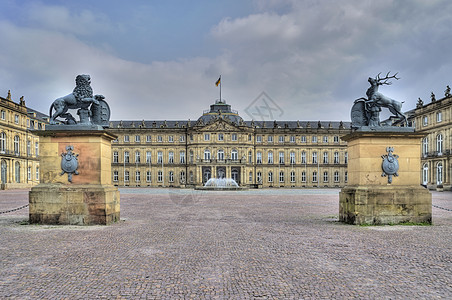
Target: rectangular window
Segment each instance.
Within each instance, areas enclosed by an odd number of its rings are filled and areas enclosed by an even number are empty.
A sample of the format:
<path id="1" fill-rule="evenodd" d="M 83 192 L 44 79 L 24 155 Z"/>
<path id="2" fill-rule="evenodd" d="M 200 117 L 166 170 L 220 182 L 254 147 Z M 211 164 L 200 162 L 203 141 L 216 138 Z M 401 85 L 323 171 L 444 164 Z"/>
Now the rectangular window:
<path id="1" fill-rule="evenodd" d="M 334 181 L 335 183 L 339 182 L 339 172 L 337 171 L 335 171 L 334 176 Z"/>
<path id="2" fill-rule="evenodd" d="M 129 171 L 125 171 L 124 176 L 124 180 L 125 182 L 129 182 Z"/>
<path id="3" fill-rule="evenodd" d="M 425 116 L 423 118 L 423 126 L 427 126 L 428 124 L 428 118 L 429 117 Z"/>
<path id="4" fill-rule="evenodd" d="M 181 142 L 185 142 L 185 135 L 180 135 L 179 141 Z"/>
<path id="5" fill-rule="evenodd" d="M 312 143 L 317 143 L 317 136 L 313 136 L 312 139 Z"/>
<path id="6" fill-rule="evenodd" d="M 15 124 L 19 124 L 19 115 L 16 114 L 15 117 Z"/>
<path id="7" fill-rule="evenodd" d="M 29 139 L 27 142 L 27 155 L 30 156 L 32 155 L 31 150 L 31 142 Z"/>
<path id="8" fill-rule="evenodd" d="M 157 177 L 158 182 L 162 182 L 163 180 L 163 175 L 162 171 L 158 171 L 158 179 Z"/>
<path id="9" fill-rule="evenodd" d="M 129 153 L 130 152 L 126 151 L 124 153 L 124 163 L 129 163 Z"/>
<path id="10" fill-rule="evenodd" d="M 333 140 L 334 138 L 334 143 L 339 143 L 339 136 L 334 136 L 334 137 Z"/>
<path id="11" fill-rule="evenodd" d="M 279 143 L 284 143 L 284 137 L 285 136 L 281 135 L 279 137 Z"/>
<path id="12" fill-rule="evenodd" d="M 163 161 L 163 153 L 162 151 L 158 151 L 157 156 L 157 163 L 161 164 Z"/>
<path id="13" fill-rule="evenodd" d="M 150 183 L 151 181 L 151 171 L 147 171 L 146 174 L 146 181 Z"/>
<path id="14" fill-rule="evenodd" d="M 312 162 L 313 164 L 317 164 L 317 160 L 318 162 L 317 157 L 317 152 L 313 152 L 312 155 Z"/>
<path id="15" fill-rule="evenodd" d="M 280 171 L 279 176 L 279 182 L 282 183 L 284 182 L 284 172 L 282 171 Z"/>
<path id="16" fill-rule="evenodd" d="M 235 133 L 234 132 L 231 136 L 231 140 L 233 141 L 237 141 L 237 134 Z"/>
<path id="17" fill-rule="evenodd" d="M 273 143 L 273 136 L 271 135 L 270 134 L 267 138 L 267 142 L 269 143 Z"/>
<path id="18" fill-rule="evenodd" d="M 291 183 L 294 183 L 295 181 L 295 173 L 293 170 L 290 174 L 290 179 Z"/>
<path id="19" fill-rule="evenodd" d="M 119 153 L 116 151 L 114 151 L 113 154 L 113 163 L 118 163 L 119 161 Z"/>
<path id="20" fill-rule="evenodd" d="M 256 155 L 256 163 L 258 164 L 262 164 L 262 154 L 261 152 L 257 152 Z"/>
<path id="21" fill-rule="evenodd" d="M 304 171 L 302 171 L 301 176 L 301 180 L 302 182 L 306 182 L 306 172 Z"/>
<path id="22" fill-rule="evenodd" d="M 141 140 L 140 135 L 136 135 L 135 138 L 135 142 L 139 143 Z"/>
<path id="23" fill-rule="evenodd" d="M 323 136 L 323 143 L 328 143 L 328 136 Z"/>
<path id="24" fill-rule="evenodd" d="M 163 140 L 162 136 L 158 135 L 157 138 L 157 142 L 163 142 Z"/>
<path id="25" fill-rule="evenodd" d="M 328 152 L 324 152 L 323 155 L 323 164 L 328 164 Z"/>
<path id="26" fill-rule="evenodd" d="M 186 152 L 182 151 L 180 153 L 180 162 L 181 164 L 185 164 L 185 153 Z"/>
<path id="27" fill-rule="evenodd" d="M 141 175 L 140 171 L 136 171 L 135 176 L 135 182 L 140 182 L 141 180 Z"/>
<path id="28" fill-rule="evenodd" d="M 204 141 L 210 141 L 210 134 L 209 133 L 205 133 L 204 136 Z"/>
<path id="29" fill-rule="evenodd" d="M 261 143 L 262 141 L 262 137 L 263 136 L 260 135 L 256 136 L 256 141 L 257 143 Z"/>
<path id="30" fill-rule="evenodd" d="M 39 143 L 37 142 L 35 142 L 35 156 L 38 157 L 39 155 Z"/>
<path id="31" fill-rule="evenodd" d="M 169 164 L 173 164 L 174 162 L 174 153 L 173 151 L 169 151 L 168 154 L 168 162 Z"/>
<path id="32" fill-rule="evenodd" d="M 135 163 L 140 163 L 141 161 L 140 153 L 141 152 L 137 151 L 135 153 Z"/>
<path id="33" fill-rule="evenodd" d="M 224 136 L 223 133 L 218 133 L 218 141 L 223 141 L 224 140 Z"/>
<path id="34" fill-rule="evenodd" d="M 306 164 L 306 153 L 304 150 L 301 154 L 301 162 L 302 164 Z"/>
<path id="35" fill-rule="evenodd" d="M 124 142 L 129 142 L 129 135 L 124 135 Z"/>
<path id="36" fill-rule="evenodd" d="M 274 173 L 270 172 L 268 174 L 268 181 L 269 183 L 273 182 L 273 174 Z"/>
<path id="37" fill-rule="evenodd" d="M 148 143 L 152 142 L 152 136 L 151 135 L 147 135 L 146 138 L 146 142 Z"/>
<path id="38" fill-rule="evenodd" d="M 268 164 L 273 164 L 273 153 L 272 152 L 268 152 Z"/>
<path id="39" fill-rule="evenodd" d="M 290 136 L 290 143 L 295 143 L 295 136 Z"/>
<path id="40" fill-rule="evenodd" d="M 30 166 L 29 166 L 27 170 L 27 176 L 28 180 L 31 180 L 32 178 L 32 170 Z"/>
<path id="41" fill-rule="evenodd" d="M 437 117 L 437 122 L 441 122 L 442 120 L 442 114 L 440 110 L 439 113 L 438 111 L 436 115 Z"/>
<path id="42" fill-rule="evenodd" d="M 151 151 L 147 151 L 146 154 L 146 163 L 150 164 L 151 162 L 152 156 Z"/>
<path id="43" fill-rule="evenodd" d="M 302 143 L 306 143 L 307 141 L 307 140 L 306 136 L 301 136 L 301 141 Z"/>
<path id="44" fill-rule="evenodd" d="M 118 171 L 114 171 L 113 174 L 113 180 L 114 182 L 118 182 L 119 180 L 119 175 Z"/>
<path id="45" fill-rule="evenodd" d="M 347 164 L 348 162 L 348 154 L 349 153 L 345 152 L 344 163 Z"/>
<path id="46" fill-rule="evenodd" d="M 39 167 L 36 167 L 36 180 L 39 180 L 39 176 L 40 178 L 39 173 Z"/>
<path id="47" fill-rule="evenodd" d="M 317 182 L 317 172 L 315 171 L 314 170 L 312 178 L 312 182 Z"/>
<path id="48" fill-rule="evenodd" d="M 174 142 L 174 137 L 171 135 L 172 136 L 168 136 L 168 142 Z"/>
<path id="49" fill-rule="evenodd" d="M 7 119 L 6 118 L 6 111 L 2 110 L 1 109 L 0 118 L 3 120 Z"/>
<path id="50" fill-rule="evenodd" d="M 290 155 L 290 164 L 295 164 L 295 152 L 291 152 Z"/>
<path id="51" fill-rule="evenodd" d="M 279 162 L 280 164 L 284 164 L 284 152 L 279 152 Z"/>
<path id="52" fill-rule="evenodd" d="M 339 164 L 339 152 L 335 152 L 334 155 L 334 164 Z"/>
<path id="53" fill-rule="evenodd" d="M 328 182 L 328 173 L 326 170 L 323 174 L 323 182 L 326 182 L 324 183 Z"/>

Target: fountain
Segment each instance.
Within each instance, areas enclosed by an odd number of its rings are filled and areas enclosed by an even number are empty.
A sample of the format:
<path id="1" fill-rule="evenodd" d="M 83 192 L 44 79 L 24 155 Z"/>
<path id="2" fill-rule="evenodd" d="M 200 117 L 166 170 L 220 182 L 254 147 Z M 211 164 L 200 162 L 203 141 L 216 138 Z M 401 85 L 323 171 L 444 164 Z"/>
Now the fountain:
<path id="1" fill-rule="evenodd" d="M 198 187 L 195 189 L 206 190 L 240 190 L 245 189 L 240 187 L 234 179 L 230 178 L 210 178 L 205 184 L 204 186 Z"/>

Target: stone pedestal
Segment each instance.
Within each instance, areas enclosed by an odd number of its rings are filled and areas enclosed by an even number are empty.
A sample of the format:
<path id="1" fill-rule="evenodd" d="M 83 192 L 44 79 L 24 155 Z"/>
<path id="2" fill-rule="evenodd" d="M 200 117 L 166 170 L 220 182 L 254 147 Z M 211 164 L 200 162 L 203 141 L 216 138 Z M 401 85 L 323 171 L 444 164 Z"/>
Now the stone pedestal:
<path id="1" fill-rule="evenodd" d="M 103 130 L 101 126 L 92 126 L 66 125 L 64 126 L 48 126 L 45 131 L 36 132 L 40 137 L 40 184 L 32 188 L 29 194 L 29 211 L 30 223 L 51 224 L 92 225 L 96 224 L 107 225 L 120 220 L 120 202 L 119 191 L 111 184 L 111 141 L 117 137 Z M 77 174 L 72 174 L 70 183 L 68 173 L 62 174 L 62 153 L 67 153 L 67 146 L 73 146 L 72 154 L 77 155 L 78 165 Z"/>
<path id="2" fill-rule="evenodd" d="M 420 185 L 421 181 L 420 175 L 421 139 L 425 135 L 413 132 L 410 128 L 381 128 L 370 130 L 358 130 L 342 138 L 348 142 L 348 185 L 341 190 L 339 206 L 339 220 L 351 224 L 394 224 L 410 222 L 417 223 L 432 223 L 432 202 L 430 192 Z M 387 148 L 392 146 L 394 155 L 398 155 L 398 176 L 394 175 L 390 183 L 387 176 L 382 176 L 383 172 L 382 165 L 383 160 L 382 156 L 388 154 Z"/>

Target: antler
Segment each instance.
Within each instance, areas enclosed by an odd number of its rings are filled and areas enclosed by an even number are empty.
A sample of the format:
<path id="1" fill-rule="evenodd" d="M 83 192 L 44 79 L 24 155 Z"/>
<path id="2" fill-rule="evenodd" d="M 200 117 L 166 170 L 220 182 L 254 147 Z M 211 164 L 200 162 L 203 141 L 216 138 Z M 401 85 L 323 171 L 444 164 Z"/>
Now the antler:
<path id="1" fill-rule="evenodd" d="M 397 80 L 401 79 L 396 77 L 396 76 L 398 73 L 398 72 L 393 75 L 394 76 L 389 76 L 390 72 L 391 71 L 389 71 L 384 78 L 380 78 L 381 71 L 375 78 L 379 86 L 380 85 L 390 85 L 393 83 L 387 80 L 393 78 Z"/>

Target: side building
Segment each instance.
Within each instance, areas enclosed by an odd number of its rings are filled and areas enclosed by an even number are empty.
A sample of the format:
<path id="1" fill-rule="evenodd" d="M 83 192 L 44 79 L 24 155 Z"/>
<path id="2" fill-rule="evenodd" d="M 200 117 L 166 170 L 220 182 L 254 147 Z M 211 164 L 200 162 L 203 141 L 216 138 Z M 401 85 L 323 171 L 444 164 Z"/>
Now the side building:
<path id="1" fill-rule="evenodd" d="M 210 178 L 233 178 L 240 186 L 259 187 L 343 187 L 347 182 L 347 152 L 346 144 L 340 137 L 350 132 L 350 123 L 338 122 L 276 121 L 244 121 L 230 105 L 223 101 L 217 101 L 195 121 L 187 120 L 159 121 L 112 121 L 109 130 L 119 137 L 112 144 L 112 179 L 114 184 L 120 186 L 187 187 L 203 185 Z"/>
<path id="2" fill-rule="evenodd" d="M 452 97 L 450 93 L 450 88 L 448 87 L 443 98 L 437 100 L 432 92 L 431 102 L 425 105 L 421 99 L 419 99 L 414 114 L 416 131 L 427 133 L 422 142 L 421 161 L 421 172 L 422 184 L 426 186 L 430 189 L 448 190 L 452 190 L 451 178 L 452 170 Z"/>
<path id="3" fill-rule="evenodd" d="M 20 98 L 19 103 L 12 102 L 10 90 L 6 98 L 0 97 L 0 189 L 21 188 L 28 188 L 39 183 L 39 137 L 33 134 L 32 130 L 43 130 L 48 120 L 47 116 L 32 109 L 26 107 L 24 97 Z"/>

